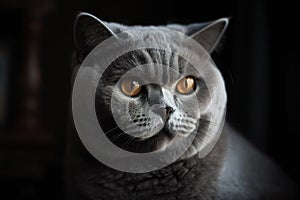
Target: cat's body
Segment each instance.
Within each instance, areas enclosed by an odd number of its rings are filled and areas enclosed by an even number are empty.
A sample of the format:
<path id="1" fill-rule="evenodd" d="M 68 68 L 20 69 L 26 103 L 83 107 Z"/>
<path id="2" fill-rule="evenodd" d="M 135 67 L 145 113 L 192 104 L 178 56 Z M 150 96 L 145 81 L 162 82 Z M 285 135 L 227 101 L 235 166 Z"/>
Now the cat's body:
<path id="1" fill-rule="evenodd" d="M 160 170 L 151 172 L 138 174 L 122 172 L 109 168 L 98 161 L 89 154 L 80 143 L 79 139 L 75 137 L 71 159 L 73 161 L 69 165 L 70 174 L 68 180 L 71 187 L 67 194 L 70 200 L 93 199 L 126 199 L 130 200 L 141 199 L 157 199 L 161 200 L 170 199 L 211 199 L 218 195 L 217 189 L 219 172 L 221 168 L 223 158 L 222 154 L 224 154 L 223 144 L 217 145 L 209 155 L 202 159 L 196 157 L 189 159 L 176 162 Z"/>
<path id="2" fill-rule="evenodd" d="M 176 161 L 161 169 L 144 173 L 129 173 L 110 168 L 97 160 L 87 151 L 79 138 L 73 120 L 70 132 L 67 159 L 67 195 L 70 200 L 95 199 L 223 199 L 271 199 L 294 198 L 296 194 L 295 186 L 272 162 L 255 150 L 252 146 L 226 126 L 215 146 L 213 142 L 218 140 L 223 124 L 226 105 L 226 93 L 222 77 L 208 55 L 214 50 L 228 23 L 225 19 L 203 24 L 193 24 L 188 26 L 172 25 L 165 27 L 129 27 L 112 23 L 104 23 L 89 14 L 81 14 L 77 19 L 75 26 L 76 57 L 75 66 L 78 67 L 95 47 L 109 37 L 119 37 L 115 34 L 128 30 L 125 36 L 117 39 L 148 41 L 159 44 L 166 44 L 172 52 L 154 49 L 146 49 L 133 51 L 116 59 L 103 73 L 103 77 L 99 80 L 95 100 L 95 107 L 98 120 L 106 133 L 110 132 L 107 136 L 114 144 L 130 152 L 146 153 L 166 148 L 175 141 L 195 133 L 195 138 L 186 152 Z M 203 46 L 200 50 L 199 54 L 201 58 L 196 68 L 202 72 L 199 76 L 188 61 L 175 54 L 187 47 L 181 46 L 182 33 L 189 35 Z M 122 75 L 139 65 L 149 64 L 158 63 L 169 67 L 164 71 L 161 66 L 152 69 L 150 65 L 136 78 L 132 75 L 123 79 Z M 134 136 L 130 133 L 122 134 L 128 130 L 119 127 L 115 134 L 116 120 L 113 108 L 121 120 L 119 125 L 124 126 L 131 124 L 129 131 L 133 130 Z M 170 76 L 172 69 L 183 73 L 184 77 Z M 161 80 L 160 84 L 145 81 L 150 77 Z M 120 156 L 120 161 L 126 164 L 126 160 Z M 169 28 L 180 32 L 170 32 Z M 110 100 L 116 98 L 115 102 Z"/>
<path id="3" fill-rule="evenodd" d="M 69 175 L 67 180 L 68 188 L 67 193 L 68 199 L 72 200 L 95 199 L 126 199 L 130 200 L 141 199 L 156 199 L 160 200 L 175 199 L 199 199 L 203 200 L 218 199 L 232 199 L 247 200 L 266 199 L 270 200 L 293 199 L 297 199 L 297 189 L 294 184 L 289 179 L 273 162 L 259 152 L 250 144 L 231 129 L 232 128 L 226 127 L 214 149 L 204 158 L 198 158 L 197 155 L 186 160 L 174 163 L 164 169 L 147 173 L 137 174 L 122 172 L 112 169 L 104 165 L 97 160 L 84 148 L 74 130 L 70 146 L 72 154 L 70 156 L 67 170 Z"/>

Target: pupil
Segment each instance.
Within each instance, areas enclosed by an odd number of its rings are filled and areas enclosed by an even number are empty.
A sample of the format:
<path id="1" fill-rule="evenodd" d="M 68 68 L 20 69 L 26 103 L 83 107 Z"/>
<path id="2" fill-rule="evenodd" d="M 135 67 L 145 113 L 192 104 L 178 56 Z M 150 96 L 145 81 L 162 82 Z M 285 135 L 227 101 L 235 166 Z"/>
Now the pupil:
<path id="1" fill-rule="evenodd" d="M 185 83 L 185 87 L 187 90 L 188 86 L 188 80 L 186 78 Z"/>

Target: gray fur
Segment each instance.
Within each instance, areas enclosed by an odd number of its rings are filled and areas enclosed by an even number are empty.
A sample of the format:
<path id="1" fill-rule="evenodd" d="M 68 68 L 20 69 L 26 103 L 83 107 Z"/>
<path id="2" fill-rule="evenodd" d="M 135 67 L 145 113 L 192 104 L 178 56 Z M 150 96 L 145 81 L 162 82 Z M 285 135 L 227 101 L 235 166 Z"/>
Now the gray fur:
<path id="1" fill-rule="evenodd" d="M 139 142 L 133 141 L 130 146 L 126 145 L 127 150 L 142 152 L 152 151 L 160 148 L 172 139 L 175 140 L 180 136 L 186 136 L 192 132 L 197 132 L 196 139 L 183 157 L 189 157 L 195 155 L 201 150 L 211 148 L 209 144 L 217 138 L 216 133 L 220 128 L 226 105 L 226 95 L 224 83 L 219 71 L 206 55 L 207 55 L 206 49 L 202 49 L 198 54 L 201 62 L 197 65 L 201 71 L 201 75 L 185 60 L 176 54 L 181 48 L 179 40 L 184 36 L 173 31 L 170 31 L 169 27 L 157 26 L 159 27 L 151 26 L 147 27 L 135 26 L 130 27 L 113 23 L 103 22 L 88 14 L 83 13 L 77 19 L 75 25 L 75 42 L 79 59 L 79 63 L 98 43 L 112 36 L 119 37 L 115 34 L 125 31 L 128 39 L 134 41 L 149 41 L 166 47 L 169 51 L 165 50 L 145 49 L 134 51 L 122 56 L 112 63 L 106 70 L 100 83 L 97 92 L 96 100 L 98 116 L 99 118 L 99 113 L 110 112 L 112 91 L 117 82 L 124 73 L 139 65 L 156 63 L 168 66 L 167 71 L 162 68 L 149 67 L 144 73 L 144 78 L 149 80 L 154 79 L 159 80 L 164 86 L 152 90 L 153 85 L 147 85 L 147 96 L 140 96 L 137 98 L 129 98 L 120 91 L 116 92 L 117 97 L 114 106 L 121 117 L 121 128 L 136 133 L 136 137 L 153 137 L 146 141 Z M 215 39 L 216 44 L 226 28 L 223 23 L 228 21 L 224 19 L 213 22 L 216 27 L 206 24 L 193 24 L 185 27 L 184 33 L 188 34 L 192 37 L 197 37 L 197 42 L 207 44 L 207 40 L 200 37 L 202 31 L 195 28 L 202 28 L 205 35 L 211 31 L 210 37 Z M 189 95 L 181 95 L 175 92 L 175 85 L 183 77 L 173 76 L 170 70 L 176 70 L 184 76 L 193 76 L 196 81 L 196 88 L 194 92 Z M 155 104 L 172 107 L 174 111 L 166 123 L 162 119 L 151 111 L 151 107 Z M 119 138 L 120 133 L 112 133 L 108 135 L 113 141 L 117 136 L 119 144 L 124 146 L 124 140 L 133 140 L 124 134 Z M 161 137 L 154 135 L 164 124 L 167 131 L 171 136 L 163 130 L 162 133 L 171 137 Z M 145 126 L 133 126 L 132 121 L 139 121 L 142 120 Z M 211 46 L 206 45 L 209 51 L 217 45 L 210 42 Z M 207 126 L 201 126 L 206 121 L 212 128 L 208 129 Z M 211 80 L 211 84 L 207 85 L 205 79 Z M 161 92 L 158 96 L 151 95 L 156 92 Z M 107 131 L 115 127 L 114 126 L 106 127 Z M 129 104 L 130 109 L 128 110 L 125 104 Z M 173 28 L 181 25 L 172 25 Z M 218 26 L 219 22 L 222 26 Z M 140 119 L 141 115 L 144 119 Z M 107 123 L 101 125 L 107 125 Z"/>
<path id="2" fill-rule="evenodd" d="M 116 105 L 120 115 L 125 115 L 123 123 L 126 127 L 126 121 L 135 120 L 138 125 L 146 124 L 135 131 L 137 137 L 146 136 L 150 138 L 140 141 L 134 141 L 123 148 L 135 152 L 149 152 L 160 148 L 167 142 L 192 131 L 197 131 L 196 137 L 191 147 L 181 159 L 162 169 L 148 173 L 134 174 L 117 171 L 106 166 L 94 159 L 85 149 L 79 139 L 73 124 L 71 127 L 67 158 L 67 172 L 68 196 L 69 200 L 98 199 L 189 199 L 280 199 L 284 197 L 294 197 L 294 186 L 275 166 L 246 142 L 227 127 L 223 132 L 218 142 L 210 153 L 204 158 L 199 158 L 199 152 L 203 146 L 204 141 L 214 139 L 215 133 L 221 126 L 221 119 L 225 112 L 226 102 L 226 94 L 223 80 L 218 70 L 211 61 L 201 75 L 213 80 L 213 85 L 208 85 L 200 81 L 204 77 L 195 77 L 197 84 L 195 92 L 187 96 L 173 95 L 174 91 L 150 84 L 146 87 L 147 95 L 136 98 L 127 97 L 118 90 L 116 94 L 119 101 Z M 131 27 L 113 23 L 103 22 L 88 14 L 83 13 L 77 17 L 75 25 L 75 41 L 78 67 L 87 54 L 98 44 L 107 38 L 113 36 L 119 32 L 126 31 L 130 39 L 141 40 L 150 40 L 157 43 L 167 43 L 173 52 L 181 47 L 172 42 L 179 36 L 170 34 L 169 28 L 189 35 L 202 45 L 206 51 L 210 53 L 214 50 L 227 25 L 227 21 L 223 19 L 209 23 L 193 24 L 188 26 L 176 25 L 143 27 L 137 26 Z M 160 50 L 145 49 L 132 52 L 122 56 L 114 62 L 105 72 L 99 83 L 96 98 L 96 109 L 100 125 L 109 131 L 114 125 L 110 107 L 112 89 L 124 73 L 138 65 L 158 62 L 189 76 L 193 69 L 187 61 L 175 54 Z M 165 131 L 169 133 L 151 135 L 154 125 L 160 123 L 162 117 L 150 111 L 152 105 L 172 106 L 177 113 L 171 115 Z M 146 72 L 149 78 L 153 77 L 161 79 L 167 88 L 172 88 L 179 77 L 170 76 L 171 71 L 154 68 Z M 126 135 L 114 144 L 121 146 L 128 139 Z M 123 105 L 124 100 L 132 105 L 128 111 Z M 200 102 L 196 103 L 189 98 L 194 94 Z M 213 124 L 215 128 L 208 133 L 208 126 Z M 270 170 L 276 175 L 276 179 L 269 174 Z M 110 137 L 114 139 L 117 133 L 112 133 Z M 208 93 L 208 89 L 213 90 L 212 94 Z M 200 56 L 206 52 L 199 52 Z M 282 188 L 274 192 L 273 189 Z M 256 162 L 260 165 L 251 165 Z M 200 110 L 204 112 L 200 115 Z M 254 188 L 253 184 L 258 184 Z M 248 166 L 244 166 L 246 162 Z"/>

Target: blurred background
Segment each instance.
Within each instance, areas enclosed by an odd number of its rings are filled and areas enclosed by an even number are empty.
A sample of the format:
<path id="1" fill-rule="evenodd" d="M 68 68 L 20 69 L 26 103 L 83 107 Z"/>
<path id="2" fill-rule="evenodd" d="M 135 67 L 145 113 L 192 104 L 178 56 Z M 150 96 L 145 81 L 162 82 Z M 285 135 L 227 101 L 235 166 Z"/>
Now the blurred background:
<path id="1" fill-rule="evenodd" d="M 172 23 L 184 24 L 211 20 L 222 17 L 232 17 L 220 52 L 212 54 L 225 79 L 229 97 L 227 119 L 241 134 L 278 164 L 280 168 L 299 184 L 300 180 L 299 147 L 300 102 L 299 65 L 299 12 L 295 3 L 287 1 L 268 1 L 264 0 L 228 1 L 195 1 L 187 0 L 179 2 L 168 0 L 135 1 L 67 0 L 0 0 L 0 164 L 0 199 L 63 199 L 64 191 L 64 146 L 65 148 L 70 89 L 70 64 L 73 47 L 73 36 L 72 29 L 74 20 L 79 11 L 90 12 L 105 21 L 112 21 L 127 24 L 154 25 Z"/>

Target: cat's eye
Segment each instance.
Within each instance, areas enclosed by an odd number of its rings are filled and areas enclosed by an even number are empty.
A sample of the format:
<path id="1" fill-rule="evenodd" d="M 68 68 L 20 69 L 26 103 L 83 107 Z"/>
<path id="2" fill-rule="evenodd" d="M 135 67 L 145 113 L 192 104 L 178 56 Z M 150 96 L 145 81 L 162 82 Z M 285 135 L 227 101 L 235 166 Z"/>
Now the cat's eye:
<path id="1" fill-rule="evenodd" d="M 122 81 L 120 85 L 121 87 L 122 92 L 126 95 L 132 97 L 137 96 L 141 91 L 141 83 L 140 85 L 139 81 L 135 80 L 126 79 Z"/>
<path id="2" fill-rule="evenodd" d="M 188 94 L 192 92 L 195 88 L 195 82 L 194 78 L 190 77 L 186 77 L 182 79 L 177 83 L 176 88 L 177 91 L 182 94 Z"/>

